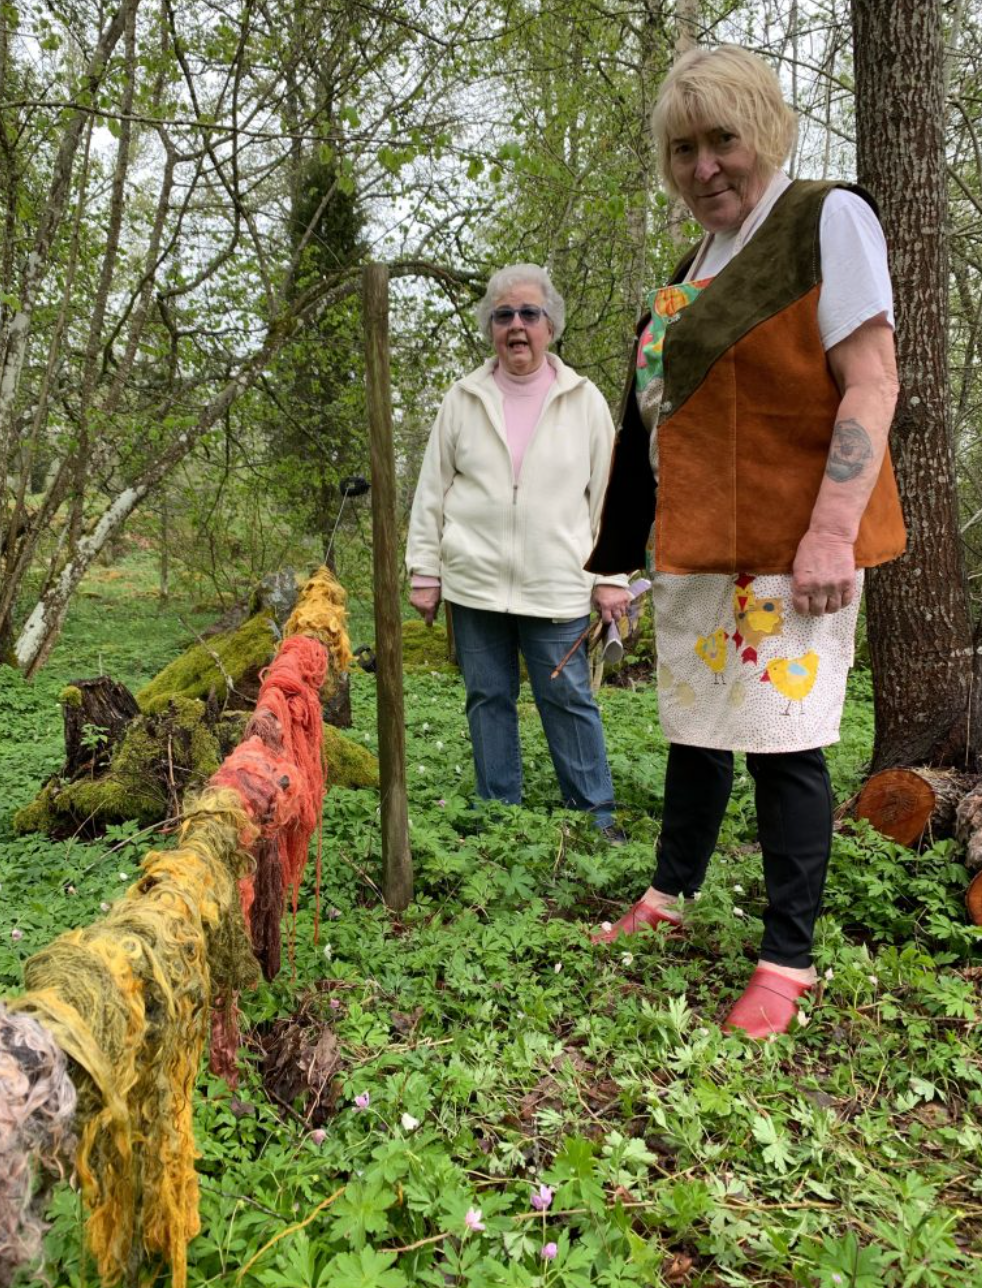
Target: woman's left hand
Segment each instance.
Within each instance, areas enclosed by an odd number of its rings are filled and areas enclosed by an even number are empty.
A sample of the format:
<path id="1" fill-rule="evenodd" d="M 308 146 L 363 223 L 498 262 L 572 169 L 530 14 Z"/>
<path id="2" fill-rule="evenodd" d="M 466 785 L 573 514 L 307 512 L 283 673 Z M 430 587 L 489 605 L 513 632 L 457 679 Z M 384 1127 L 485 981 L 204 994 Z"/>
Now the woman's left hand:
<path id="1" fill-rule="evenodd" d="M 835 534 L 819 532 L 809 529 L 799 544 L 793 566 L 792 589 L 792 600 L 795 611 L 803 615 L 820 616 L 837 612 L 851 603 L 855 595 L 855 563 L 853 542 Z"/>
<path id="2" fill-rule="evenodd" d="M 603 624 L 607 625 L 627 615 L 632 599 L 630 592 L 624 588 L 610 585 L 598 585 L 593 592 L 593 600 L 596 607 L 601 614 Z"/>

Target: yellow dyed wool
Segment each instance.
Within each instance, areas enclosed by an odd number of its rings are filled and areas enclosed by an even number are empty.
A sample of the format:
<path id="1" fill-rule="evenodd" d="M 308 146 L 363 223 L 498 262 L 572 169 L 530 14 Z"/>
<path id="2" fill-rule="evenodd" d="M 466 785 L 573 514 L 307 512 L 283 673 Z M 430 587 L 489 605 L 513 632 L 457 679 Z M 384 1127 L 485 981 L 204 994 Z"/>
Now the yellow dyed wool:
<path id="1" fill-rule="evenodd" d="M 349 667 L 352 659 L 347 628 L 346 592 L 327 568 L 323 566 L 310 577 L 301 590 L 296 608 L 284 627 L 284 636 L 303 634 L 318 639 L 327 646 L 329 653 L 329 669 L 325 689 L 331 687 Z"/>
<path id="2" fill-rule="evenodd" d="M 208 789 L 187 811 L 176 851 L 150 852 L 142 863 L 143 876 L 99 923 L 63 935 L 25 964 L 26 993 L 9 1007 L 34 1014 L 87 1077 L 78 1077 L 80 1138 L 76 1164 L 89 1212 L 88 1238 L 105 1284 L 133 1277 L 145 1251 L 170 1261 L 175 1288 L 185 1288 L 187 1243 L 199 1231 L 198 1196 L 192 1128 L 192 1096 L 215 994 L 256 983 L 257 969 L 241 914 L 237 882 L 253 862 L 243 847 L 255 834 L 236 791 Z"/>

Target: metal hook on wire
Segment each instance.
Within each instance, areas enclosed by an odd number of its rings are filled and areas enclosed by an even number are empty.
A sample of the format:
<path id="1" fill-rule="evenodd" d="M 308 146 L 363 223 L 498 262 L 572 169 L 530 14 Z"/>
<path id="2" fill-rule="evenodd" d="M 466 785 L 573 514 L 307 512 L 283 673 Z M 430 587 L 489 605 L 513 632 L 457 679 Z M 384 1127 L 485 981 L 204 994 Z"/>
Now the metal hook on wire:
<path id="1" fill-rule="evenodd" d="M 366 494 L 370 489 L 370 482 L 361 475 L 344 476 L 339 482 L 338 486 L 342 499 L 334 526 L 324 556 L 324 562 L 328 564 L 335 538 L 348 497 L 356 497 Z"/>

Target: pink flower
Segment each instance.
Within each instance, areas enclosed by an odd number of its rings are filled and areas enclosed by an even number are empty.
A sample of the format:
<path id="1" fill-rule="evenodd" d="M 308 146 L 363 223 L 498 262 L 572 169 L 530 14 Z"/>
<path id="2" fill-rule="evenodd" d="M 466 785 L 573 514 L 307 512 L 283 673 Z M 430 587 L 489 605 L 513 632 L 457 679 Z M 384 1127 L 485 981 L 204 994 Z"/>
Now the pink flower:
<path id="1" fill-rule="evenodd" d="M 531 1205 L 534 1210 L 541 1212 L 546 1211 L 550 1206 L 552 1202 L 554 1194 L 553 1189 L 541 1183 L 537 1191 L 533 1191 L 531 1198 Z"/>
<path id="2" fill-rule="evenodd" d="M 335 998 L 331 998 L 329 1003 L 330 1009 L 340 1009 L 341 1003 L 339 999 Z"/>
<path id="3" fill-rule="evenodd" d="M 486 1227 L 481 1218 L 481 1209 L 472 1207 L 467 1210 L 464 1220 L 466 1228 L 473 1232 L 477 1232 L 484 1231 Z"/>
<path id="4" fill-rule="evenodd" d="M 442 807 L 446 807 L 446 801 L 443 797 L 437 801 L 438 806 Z"/>
<path id="5" fill-rule="evenodd" d="M 19 928 L 16 927 L 11 930 L 10 935 L 11 939 L 15 941 L 22 940 L 24 932 Z"/>
<path id="6" fill-rule="evenodd" d="M 551 1261 L 558 1255 L 558 1246 L 556 1242 L 548 1242 L 543 1247 L 541 1251 L 541 1256 L 544 1260 Z"/>
<path id="7" fill-rule="evenodd" d="M 311 1131 L 309 1138 L 313 1144 L 319 1146 L 323 1143 L 327 1136 L 326 1130 L 319 1128 Z"/>
<path id="8" fill-rule="evenodd" d="M 370 1093 L 367 1091 L 355 1096 L 354 1101 L 356 1110 L 360 1112 L 368 1108 L 370 1104 Z"/>

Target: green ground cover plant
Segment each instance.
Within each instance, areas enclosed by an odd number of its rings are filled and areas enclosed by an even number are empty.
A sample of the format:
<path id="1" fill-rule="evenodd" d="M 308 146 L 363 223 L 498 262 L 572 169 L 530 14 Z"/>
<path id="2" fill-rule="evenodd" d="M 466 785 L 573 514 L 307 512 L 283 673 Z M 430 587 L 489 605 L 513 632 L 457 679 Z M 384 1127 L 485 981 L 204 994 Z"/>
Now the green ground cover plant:
<path id="1" fill-rule="evenodd" d="M 526 806 L 475 808 L 461 685 L 453 673 L 419 668 L 406 672 L 407 752 L 417 899 L 401 918 L 381 907 L 377 791 L 335 789 L 325 801 L 322 941 L 313 944 L 312 873 L 296 929 L 295 968 L 241 1000 L 252 1037 L 236 1094 L 203 1072 L 195 1106 L 204 1229 L 190 1248 L 190 1284 L 278 1288 L 405 1288 L 410 1285 L 548 1288 L 635 1285 L 916 1288 L 982 1284 L 982 1114 L 978 933 L 964 922 L 965 871 L 949 842 L 915 855 L 860 827 L 839 830 L 817 949 L 823 992 L 792 1035 L 758 1046 L 717 1027 L 752 969 L 764 898 L 748 775 L 739 773 L 716 860 L 685 937 L 658 932 L 596 949 L 585 933 L 648 884 L 660 809 L 664 755 L 653 688 L 600 691 L 626 846 L 604 848 L 582 818 L 558 808 L 555 781 L 529 692 L 523 691 Z M 189 642 L 187 606 L 160 610 L 137 570 L 119 576 L 91 578 L 51 663 L 32 686 L 0 667 L 0 991 L 17 990 L 22 960 L 65 928 L 94 919 L 134 876 L 151 838 L 132 824 L 116 825 L 99 844 L 13 836 L 9 817 L 60 764 L 60 690 L 71 679 L 106 671 L 135 690 Z M 278 1021 L 313 1039 L 329 1033 L 336 1057 L 329 1088 L 279 1103 L 260 1046 Z M 55 1192 L 46 1251 L 52 1283 L 74 1287 L 95 1282 L 83 1251 L 78 1197 L 67 1184 Z M 838 798 L 853 794 L 870 750 L 872 719 L 868 676 L 856 675 L 841 743 L 829 753 Z M 374 677 L 353 671 L 354 736 L 375 753 Z"/>

